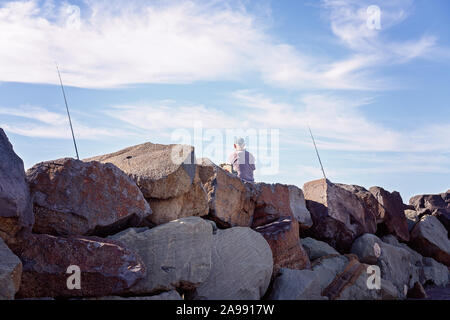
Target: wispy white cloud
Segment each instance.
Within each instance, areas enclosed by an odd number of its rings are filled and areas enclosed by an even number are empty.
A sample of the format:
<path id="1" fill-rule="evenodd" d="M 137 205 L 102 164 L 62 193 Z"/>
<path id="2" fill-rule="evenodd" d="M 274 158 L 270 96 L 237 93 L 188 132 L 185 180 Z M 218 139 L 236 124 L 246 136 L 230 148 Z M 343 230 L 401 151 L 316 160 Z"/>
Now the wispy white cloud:
<path id="1" fill-rule="evenodd" d="M 0 115 L 14 117 L 14 119 L 0 120 L 0 126 L 9 132 L 24 136 L 31 137 L 59 139 L 72 139 L 68 120 L 66 114 L 53 112 L 41 107 L 31 106 L 22 106 L 15 108 L 10 108 L 0 107 Z M 81 139 L 96 140 L 118 137 L 134 136 L 138 133 L 131 132 L 123 129 L 110 128 L 88 125 L 81 121 L 72 118 L 75 131 L 76 137 Z"/>
<path id="2" fill-rule="evenodd" d="M 348 58 L 336 60 L 331 56 L 323 60 L 303 53 L 288 43 L 280 41 L 270 34 L 268 19 L 248 10 L 242 1 L 179 1 L 159 2 L 127 1 L 127 5 L 116 1 L 86 1 L 82 8 L 66 3 L 56 4 L 52 1 L 25 1 L 8 1 L 0 6 L 0 47 L 8 49 L 0 51 L 0 81 L 13 81 L 33 83 L 57 83 L 54 62 L 60 62 L 65 84 L 83 87 L 114 87 L 140 83 L 189 83 L 197 81 L 232 80 L 256 73 L 270 85 L 288 88 L 379 89 L 383 85 L 367 76 L 367 70 L 378 64 L 392 63 L 394 56 L 400 62 L 424 55 L 436 42 L 434 37 L 426 36 L 403 43 L 387 42 L 380 38 L 377 31 L 367 29 L 365 7 L 359 1 L 325 0 L 322 6 L 327 10 L 333 32 L 350 49 Z M 383 12 L 383 29 L 401 21 L 408 14 L 398 9 L 410 2 L 403 0 L 399 5 L 389 5 L 390 1 L 386 1 L 386 8 Z"/>

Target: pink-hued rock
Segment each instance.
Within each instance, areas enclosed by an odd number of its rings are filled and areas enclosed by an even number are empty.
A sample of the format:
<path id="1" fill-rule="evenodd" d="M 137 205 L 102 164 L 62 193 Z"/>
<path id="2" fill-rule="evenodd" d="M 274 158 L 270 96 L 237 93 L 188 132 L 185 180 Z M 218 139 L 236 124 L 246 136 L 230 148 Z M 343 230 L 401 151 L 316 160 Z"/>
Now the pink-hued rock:
<path id="1" fill-rule="evenodd" d="M 74 237 L 64 238 L 47 235 L 25 234 L 9 243 L 11 250 L 19 257 L 23 264 L 21 287 L 15 298 L 64 297 L 99 296 L 118 295 L 125 293 L 145 275 L 145 267 L 140 257 L 129 250 L 124 248 L 114 241 L 95 237 Z M 69 266 L 79 266 L 81 273 L 81 289 L 68 290 L 67 279 L 71 274 L 66 273 Z"/>
<path id="2" fill-rule="evenodd" d="M 0 127 L 0 238 L 14 237 L 21 229 L 31 229 L 34 223 L 34 218 L 29 190 L 26 180 L 23 161 L 17 155 L 14 151 L 12 146 L 3 130 Z"/>
<path id="3" fill-rule="evenodd" d="M 256 183 L 257 194 L 252 227 L 254 228 L 260 226 L 266 225 L 283 217 L 291 217 L 299 223 L 300 229 L 309 229 L 312 225 L 312 221 L 311 216 L 307 208 L 303 193 L 301 189 L 292 185 Z"/>
<path id="4" fill-rule="evenodd" d="M 281 268 L 295 269 L 299 270 L 307 268 L 310 268 L 311 264 L 308 255 L 300 243 L 298 222 L 291 217 L 284 217 L 263 226 L 256 227 L 255 231 L 259 232 L 266 240 L 269 244 L 272 251 L 274 263 L 273 275 L 276 276 L 278 272 Z"/>
<path id="5" fill-rule="evenodd" d="M 308 235 L 316 239 L 321 240 L 326 242 L 338 250 L 344 252 L 348 251 L 354 239 L 364 233 L 374 232 L 373 227 L 374 216 L 367 217 L 367 213 L 360 199 L 353 193 L 338 185 L 334 184 L 327 180 L 322 179 L 306 183 L 303 188 L 308 209 L 311 214 L 313 220 L 313 224 L 312 228 L 308 230 Z"/>
<path id="6" fill-rule="evenodd" d="M 380 187 L 373 187 L 369 189 L 369 190 L 383 207 L 385 211 L 385 215 L 382 224 L 388 233 L 395 235 L 398 239 L 406 242 L 409 241 L 409 232 L 408 228 L 407 219 L 404 212 L 405 210 L 405 206 L 401 197 L 399 193 L 395 191 L 391 193 L 387 191 Z"/>
<path id="7" fill-rule="evenodd" d="M 84 162 L 70 158 L 66 158 L 37 164 L 26 172 L 30 186 L 31 192 L 34 197 L 34 209 L 36 220 L 33 232 L 57 235 L 86 235 L 114 233 L 128 227 L 137 226 L 152 213 L 149 205 L 134 181 L 114 165 L 97 162 Z"/>

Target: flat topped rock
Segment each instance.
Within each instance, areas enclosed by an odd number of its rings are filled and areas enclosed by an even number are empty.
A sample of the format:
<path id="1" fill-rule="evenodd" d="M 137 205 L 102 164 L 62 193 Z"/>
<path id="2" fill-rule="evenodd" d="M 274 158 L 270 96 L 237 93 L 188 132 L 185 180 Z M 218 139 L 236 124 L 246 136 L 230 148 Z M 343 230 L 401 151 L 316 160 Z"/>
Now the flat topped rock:
<path id="1" fill-rule="evenodd" d="M 146 198 L 152 198 L 165 199 L 175 197 L 183 194 L 187 192 L 193 182 L 196 172 L 194 149 L 191 145 L 166 145 L 149 143 L 145 143 L 140 145 L 130 147 L 114 153 L 85 159 L 84 161 L 98 161 L 104 163 L 112 163 L 118 167 L 133 178 L 141 189 Z"/>
<path id="2" fill-rule="evenodd" d="M 351 244 L 356 237 L 366 232 L 374 232 L 374 227 L 375 217 L 368 211 L 364 208 L 363 203 L 354 193 L 336 184 L 324 179 L 320 179 L 306 183 L 303 188 L 308 210 L 311 214 L 314 223 L 311 229 L 307 230 L 308 235 L 316 239 L 321 240 L 326 242 L 339 251 L 347 252 Z"/>

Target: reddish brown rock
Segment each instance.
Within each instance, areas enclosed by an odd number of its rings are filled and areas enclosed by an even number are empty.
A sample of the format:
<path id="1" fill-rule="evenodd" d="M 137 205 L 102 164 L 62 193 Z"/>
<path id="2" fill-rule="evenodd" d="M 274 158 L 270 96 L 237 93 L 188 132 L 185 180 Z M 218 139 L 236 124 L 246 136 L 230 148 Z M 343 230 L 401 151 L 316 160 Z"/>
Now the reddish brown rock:
<path id="1" fill-rule="evenodd" d="M 275 184 L 257 183 L 256 185 L 257 195 L 252 227 L 253 228 L 266 225 L 280 219 L 282 217 L 291 217 L 297 221 L 301 229 L 309 229 L 312 225 L 312 221 L 311 216 L 307 208 L 302 190 L 295 186 L 291 185 Z"/>
<path id="2" fill-rule="evenodd" d="M 134 253 L 122 247 L 115 241 L 94 237 L 72 237 L 66 238 L 44 235 L 26 234 L 9 244 L 12 251 L 19 257 L 23 264 L 22 280 L 19 292 L 17 293 L 16 298 L 63 297 L 76 297 L 116 295 L 124 294 L 145 275 L 145 268 L 140 258 Z M 68 290 L 67 280 L 70 275 L 66 273 L 67 268 L 72 265 L 79 266 L 81 273 L 81 289 Z"/>
<path id="3" fill-rule="evenodd" d="M 149 143 L 139 145 L 130 147 L 114 153 L 87 159 L 84 161 L 98 161 L 104 163 L 111 163 L 115 165 L 134 179 L 146 198 L 168 199 L 176 197 L 186 193 L 191 187 L 194 180 L 196 170 L 194 150 L 193 146 L 171 144 L 173 145 L 165 145 Z"/>
<path id="4" fill-rule="evenodd" d="M 14 151 L 12 146 L 3 130 L 0 127 L 0 238 L 14 237 L 21 229 L 31 229 L 34 222 L 34 218 L 29 190 L 26 180 L 23 161 L 17 155 Z"/>
<path id="5" fill-rule="evenodd" d="M 417 212 L 423 212 L 429 210 L 431 214 L 435 215 L 445 227 L 447 230 L 447 232 L 450 232 L 450 190 L 445 193 L 433 195 L 418 195 L 411 198 L 409 203 L 414 207 Z"/>
<path id="6" fill-rule="evenodd" d="M 364 224 L 366 227 L 366 233 L 375 233 L 377 229 L 377 223 L 381 223 L 384 219 L 385 213 L 385 209 L 369 191 L 363 187 L 356 185 L 337 184 L 338 186 L 347 190 L 351 192 L 357 196 L 360 200 L 364 208 L 365 212 L 365 219 Z"/>
<path id="7" fill-rule="evenodd" d="M 414 227 L 411 232 L 411 237 L 410 246 L 422 255 L 428 257 L 430 257 L 444 264 L 448 267 L 450 267 L 450 241 L 448 238 L 448 234 L 445 228 L 435 216 L 425 215 L 421 219 Z"/>
<path id="8" fill-rule="evenodd" d="M 313 221 L 313 227 L 307 231 L 308 235 L 316 239 L 321 240 L 326 242 L 341 252 L 347 252 L 355 238 L 364 233 L 373 232 L 372 224 L 367 225 L 367 221 L 373 221 L 373 216 L 366 218 L 366 211 L 358 197 L 353 193 L 325 179 L 322 179 L 306 183 L 303 188 L 308 209 L 311 214 Z"/>
<path id="9" fill-rule="evenodd" d="M 395 191 L 391 193 L 387 191 L 380 187 L 373 187 L 369 189 L 369 190 L 383 207 L 385 211 L 385 216 L 383 221 L 380 227 L 380 232 L 388 233 L 396 236 L 398 239 L 406 242 L 409 241 L 409 234 L 407 220 L 405 214 L 404 215 L 405 206 L 401 197 L 399 193 Z"/>
<path id="10" fill-rule="evenodd" d="M 238 226 L 245 227 L 249 227 L 252 225 L 256 194 L 255 186 L 251 183 L 245 182 L 236 176 L 227 172 L 218 166 L 207 160 L 203 160 L 198 166 L 200 179 L 204 186 L 207 193 L 209 206 L 209 217 L 213 220 L 220 226 L 225 228 Z"/>
<path id="11" fill-rule="evenodd" d="M 301 270 L 301 269 L 310 268 L 311 264 L 307 254 L 299 240 L 299 231 L 298 222 L 291 217 L 283 217 L 267 225 L 256 227 L 255 231 L 259 232 L 268 242 L 272 251 L 274 263 L 274 276 L 276 276 L 280 268 L 285 268 Z"/>
<path id="12" fill-rule="evenodd" d="M 68 158 L 37 164 L 26 173 L 30 186 L 31 192 L 34 197 L 34 208 L 36 220 L 33 232 L 57 235 L 88 235 L 113 233 L 127 227 L 139 225 L 143 219 L 147 218 L 151 213 L 150 207 L 144 198 L 141 192 L 132 179 L 115 166 L 111 164 L 104 164 L 97 162 L 84 162 Z"/>

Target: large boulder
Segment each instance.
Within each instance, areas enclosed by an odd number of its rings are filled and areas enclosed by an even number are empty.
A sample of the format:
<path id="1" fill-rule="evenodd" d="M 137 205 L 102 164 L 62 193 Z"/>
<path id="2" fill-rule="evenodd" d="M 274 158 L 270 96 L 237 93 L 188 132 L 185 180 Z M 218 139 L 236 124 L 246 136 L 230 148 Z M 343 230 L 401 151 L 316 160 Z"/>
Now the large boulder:
<path id="1" fill-rule="evenodd" d="M 367 212 L 358 197 L 353 193 L 325 179 L 322 179 L 306 183 L 303 188 L 308 209 L 311 214 L 313 221 L 313 225 L 311 229 L 307 230 L 307 234 L 312 237 L 326 242 L 341 252 L 347 252 L 355 238 L 366 232 L 373 232 L 373 221 L 374 217 L 366 217 Z M 367 221 L 372 221 L 368 225 Z"/>
<path id="2" fill-rule="evenodd" d="M 145 267 L 139 256 L 115 242 L 97 237 L 70 237 L 66 238 L 40 234 L 27 234 L 16 239 L 10 246 L 11 250 L 19 257 L 23 264 L 22 282 L 16 297 L 21 298 L 60 297 L 74 297 L 120 295 L 124 293 L 145 275 Z M 81 278 L 80 289 L 69 289 L 67 284 L 73 270 L 67 269 L 71 266 L 79 267 Z"/>
<path id="3" fill-rule="evenodd" d="M 36 233 L 40 233 L 56 235 L 101 235 L 109 233 L 113 233 L 130 226 L 137 226 L 151 214 L 151 209 L 133 180 L 115 166 L 111 164 L 103 164 L 99 162 L 84 162 L 69 158 L 40 163 L 27 171 L 27 177 L 34 200 L 34 209 L 36 220 L 33 230 Z"/>
<path id="4" fill-rule="evenodd" d="M 390 281 L 397 288 L 399 298 L 406 298 L 405 286 L 407 290 L 415 284 L 411 282 L 414 271 L 413 260 L 409 251 L 404 249 L 384 242 L 376 236 L 372 234 L 365 234 L 355 240 L 350 251 L 354 254 L 357 255 L 360 261 L 367 264 L 376 265 L 380 266 L 381 278 Z"/>
<path id="5" fill-rule="evenodd" d="M 309 258 L 311 261 L 327 255 L 335 255 L 339 254 L 337 251 L 325 242 L 319 241 L 309 237 L 305 238 L 300 240 L 300 241 L 303 247 L 307 253 Z"/>
<path id="6" fill-rule="evenodd" d="M 21 229 L 31 229 L 34 222 L 34 218 L 28 184 L 27 185 L 23 162 L 14 151 L 12 146 L 4 131 L 0 127 L 0 238 L 14 237 Z"/>
<path id="7" fill-rule="evenodd" d="M 164 224 L 151 229 L 145 228 L 130 228 L 108 238 L 118 241 L 138 254 L 142 258 L 147 269 L 146 277 L 130 290 L 131 293 L 142 295 L 177 289 L 188 290 L 193 290 L 207 279 L 211 269 L 211 254 L 213 230 L 210 223 L 198 217 L 187 217 Z"/>
<path id="8" fill-rule="evenodd" d="M 418 195 L 413 197 L 409 200 L 410 205 L 414 206 L 416 210 L 420 212 L 426 209 L 430 210 L 432 214 L 436 216 L 445 227 L 447 230 L 447 232 L 450 232 L 450 189 L 446 192 L 441 194 L 429 195 Z"/>
<path id="9" fill-rule="evenodd" d="M 391 193 L 387 191 L 380 187 L 371 187 L 369 190 L 383 207 L 385 211 L 384 218 L 379 228 L 381 232 L 395 235 L 398 239 L 406 242 L 409 241 L 409 236 L 408 225 L 406 217 L 404 212 L 405 210 L 405 206 L 402 199 L 400 194 L 395 191 Z"/>
<path id="10" fill-rule="evenodd" d="M 15 295 L 19 289 L 21 281 L 22 269 L 22 264 L 19 258 L 15 255 L 12 252 L 6 245 L 0 237 L 0 300 L 10 300 L 14 299 Z"/>
<path id="11" fill-rule="evenodd" d="M 299 228 L 298 223 L 293 217 L 285 217 L 263 226 L 257 227 L 256 226 L 255 231 L 259 232 L 268 242 L 272 251 L 274 263 L 273 275 L 277 275 L 279 269 L 284 268 L 301 270 L 310 267 L 310 261 L 307 254 L 299 240 Z"/>
<path id="12" fill-rule="evenodd" d="M 192 298 L 199 300 L 258 300 L 263 296 L 268 288 L 271 279 L 273 268 L 273 259 L 270 247 L 265 239 L 258 233 L 249 228 L 241 227 L 236 227 L 223 230 L 218 230 L 214 237 L 212 253 L 212 267 L 211 272 L 207 280 L 200 285 L 193 294 Z"/>
<path id="13" fill-rule="evenodd" d="M 305 198 L 301 189 L 292 185 L 257 183 L 256 185 L 257 195 L 252 227 L 253 228 L 260 226 L 266 225 L 284 217 L 291 217 L 298 222 L 300 229 L 309 229 L 313 224 L 311 216 L 306 206 Z"/>
<path id="14" fill-rule="evenodd" d="M 415 226 L 411 232 L 411 239 L 410 243 L 411 247 L 424 256 L 431 257 L 449 267 L 450 267 L 450 242 L 447 231 L 445 228 L 435 216 L 425 215 L 421 219 Z"/>
<path id="15" fill-rule="evenodd" d="M 252 224 L 255 205 L 256 193 L 256 189 L 252 183 L 245 182 L 236 176 L 222 169 L 206 159 L 204 159 L 198 164 L 199 176 L 207 192 L 209 207 L 209 212 L 210 218 L 216 222 L 221 227 L 226 228 L 238 226 L 243 227 L 250 227 Z"/>
<path id="16" fill-rule="evenodd" d="M 314 271 L 308 270 L 293 270 L 285 268 L 281 268 L 279 274 L 274 281 L 271 292 L 268 298 L 270 300 L 323 300 L 324 298 L 321 294 L 321 288 L 318 276 Z"/>
<path id="17" fill-rule="evenodd" d="M 145 143 L 110 154 L 87 159 L 85 161 L 95 160 L 104 163 L 113 163 L 130 176 L 137 184 L 148 201 L 153 212 L 150 218 L 152 223 L 158 225 L 174 220 L 190 216 L 203 216 L 208 214 L 208 204 L 206 192 L 201 184 L 195 158 L 194 147 L 185 145 L 166 145 Z"/>
<path id="18" fill-rule="evenodd" d="M 193 146 L 171 144 L 173 145 L 165 145 L 149 143 L 139 145 L 130 147 L 114 153 L 95 157 L 84 160 L 87 161 L 98 161 L 104 163 L 111 163 L 115 165 L 134 179 L 146 198 L 166 199 L 176 197 L 188 192 L 191 187 L 194 180 L 196 171 L 194 150 Z"/>

